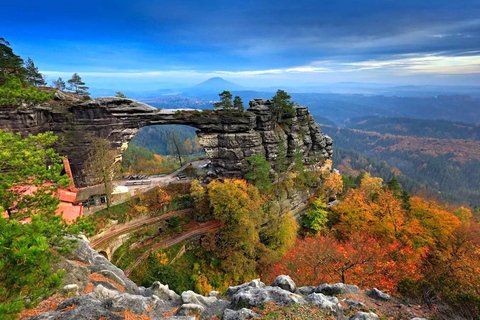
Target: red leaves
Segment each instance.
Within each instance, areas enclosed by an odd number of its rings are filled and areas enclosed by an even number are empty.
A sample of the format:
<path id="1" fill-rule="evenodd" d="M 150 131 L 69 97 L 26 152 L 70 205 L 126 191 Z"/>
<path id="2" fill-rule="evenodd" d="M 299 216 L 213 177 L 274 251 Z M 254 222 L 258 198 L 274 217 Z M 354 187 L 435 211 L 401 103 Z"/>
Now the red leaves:
<path id="1" fill-rule="evenodd" d="M 332 236 L 326 236 L 308 237 L 302 240 L 298 240 L 293 249 L 289 251 L 282 261 L 275 264 L 263 275 L 269 282 L 279 274 L 288 274 L 294 278 L 299 285 L 313 285 L 328 282 L 342 282 L 367 287 L 379 286 L 384 290 L 395 291 L 398 284 L 403 278 L 410 278 L 417 279 L 421 277 L 420 270 L 421 254 L 409 246 L 404 246 L 398 241 L 388 244 L 369 236 L 354 236 L 345 241 L 341 241 Z"/>

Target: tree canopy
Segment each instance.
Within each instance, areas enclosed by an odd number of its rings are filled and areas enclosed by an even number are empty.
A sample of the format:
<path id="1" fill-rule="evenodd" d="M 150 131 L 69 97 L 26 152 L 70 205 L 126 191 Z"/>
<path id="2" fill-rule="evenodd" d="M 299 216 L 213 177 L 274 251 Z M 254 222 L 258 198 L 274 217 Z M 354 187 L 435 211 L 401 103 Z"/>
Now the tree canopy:
<path id="1" fill-rule="evenodd" d="M 89 87 L 85 85 L 85 81 L 84 83 L 78 73 L 73 73 L 72 78 L 67 81 L 69 85 L 68 89 L 78 95 L 83 96 L 87 96 L 89 95 L 88 91 Z"/>
<path id="2" fill-rule="evenodd" d="M 24 308 L 35 305 L 39 300 L 51 294 L 53 289 L 57 288 L 61 283 L 62 272 L 52 272 L 50 265 L 57 257 L 50 248 L 54 247 L 57 253 L 62 253 L 70 250 L 73 242 L 64 236 L 69 232 L 74 232 L 76 227 L 68 227 L 62 217 L 54 214 L 59 201 L 55 196 L 56 189 L 60 186 L 67 186 L 69 182 L 68 176 L 62 174 L 62 157 L 55 153 L 51 147 L 57 138 L 50 133 L 40 134 L 23 139 L 19 134 L 6 133 L 0 129 L 0 213 L 8 212 L 8 218 L 0 217 L 0 319 L 17 319 L 16 314 Z M 27 218 L 31 219 L 30 223 L 23 224 L 19 221 Z"/>

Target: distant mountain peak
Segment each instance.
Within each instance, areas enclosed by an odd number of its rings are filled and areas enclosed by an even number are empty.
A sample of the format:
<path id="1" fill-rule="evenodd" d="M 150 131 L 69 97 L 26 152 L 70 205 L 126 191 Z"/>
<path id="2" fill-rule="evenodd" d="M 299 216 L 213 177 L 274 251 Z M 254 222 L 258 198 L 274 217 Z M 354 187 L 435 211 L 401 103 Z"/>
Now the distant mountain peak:
<path id="1" fill-rule="evenodd" d="M 205 91 L 220 91 L 218 92 L 225 90 L 239 90 L 243 89 L 243 87 L 239 85 L 232 82 L 226 80 L 220 77 L 212 77 L 203 82 L 198 84 L 193 87 L 192 88 L 192 89 Z"/>

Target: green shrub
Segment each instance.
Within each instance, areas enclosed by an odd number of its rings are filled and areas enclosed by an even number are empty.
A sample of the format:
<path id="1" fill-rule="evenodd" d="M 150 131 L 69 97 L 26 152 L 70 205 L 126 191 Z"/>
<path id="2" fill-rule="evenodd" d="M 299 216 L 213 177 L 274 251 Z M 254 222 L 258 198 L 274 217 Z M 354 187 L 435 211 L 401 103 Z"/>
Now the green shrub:
<path id="1" fill-rule="evenodd" d="M 0 106 L 19 106 L 23 104 L 32 105 L 39 104 L 48 101 L 53 97 L 52 93 L 38 91 L 38 88 L 32 86 L 24 87 L 21 81 L 17 77 L 13 76 L 9 76 L 6 80 L 5 84 L 0 87 Z"/>

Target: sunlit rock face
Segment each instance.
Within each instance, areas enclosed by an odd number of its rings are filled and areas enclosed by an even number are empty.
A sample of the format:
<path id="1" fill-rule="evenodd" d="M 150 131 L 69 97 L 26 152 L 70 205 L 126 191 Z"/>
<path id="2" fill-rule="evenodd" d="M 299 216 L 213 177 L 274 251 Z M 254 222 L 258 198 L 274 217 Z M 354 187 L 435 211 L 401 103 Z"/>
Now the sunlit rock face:
<path id="1" fill-rule="evenodd" d="M 82 186 L 86 184 L 85 164 L 88 147 L 92 137 L 107 138 L 111 143 L 112 149 L 118 150 L 119 158 L 140 128 L 153 125 L 176 124 L 197 127 L 199 140 L 215 169 L 216 175 L 224 177 L 242 177 L 246 164 L 246 158 L 253 155 L 263 155 L 272 163 L 278 155 L 279 144 L 283 144 L 287 152 L 288 160 L 298 151 L 302 153 L 306 164 L 320 163 L 332 156 L 332 139 L 324 134 L 309 112 L 307 107 L 301 106 L 295 107 L 296 115 L 279 123 L 275 120 L 270 100 L 253 99 L 246 112 L 202 110 L 184 110 L 158 109 L 130 99 L 110 97 L 75 102 L 59 106 L 46 105 L 20 108 L 8 107 L 0 109 L 0 128 L 9 131 L 19 132 L 25 134 L 51 131 L 60 136 L 57 149 L 62 155 L 68 156 L 77 185 Z"/>

